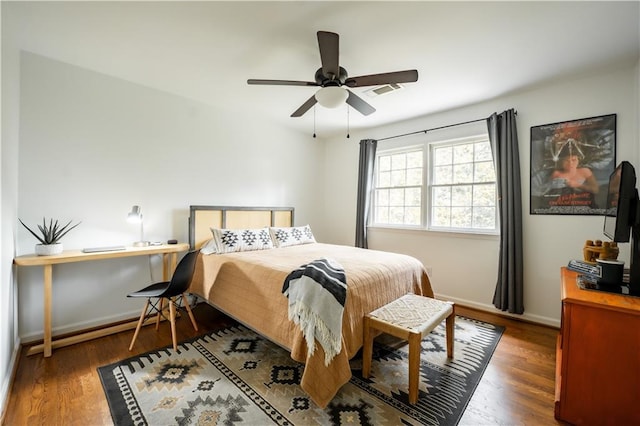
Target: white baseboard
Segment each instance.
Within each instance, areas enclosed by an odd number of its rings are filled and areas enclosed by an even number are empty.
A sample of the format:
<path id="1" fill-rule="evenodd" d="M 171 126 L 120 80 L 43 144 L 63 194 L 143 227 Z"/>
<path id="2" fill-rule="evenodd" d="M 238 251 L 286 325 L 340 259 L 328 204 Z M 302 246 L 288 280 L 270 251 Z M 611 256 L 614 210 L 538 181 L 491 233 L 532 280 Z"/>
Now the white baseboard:
<path id="1" fill-rule="evenodd" d="M 121 321 L 130 320 L 134 318 L 139 318 L 141 310 L 136 310 L 124 313 L 120 313 L 116 315 L 106 316 L 98 318 L 93 318 L 89 320 L 73 323 L 58 327 L 53 327 L 52 332 L 53 336 L 82 331 L 97 327 L 103 326 L 107 324 L 113 324 Z M 19 336 L 25 342 L 30 342 L 43 339 L 43 331 L 42 330 Z"/>
<path id="2" fill-rule="evenodd" d="M 53 336 L 84 331 L 94 328 L 134 319 L 138 319 L 141 313 L 142 304 L 140 309 L 108 316 L 104 316 L 99 318 L 92 318 L 88 320 L 81 321 L 56 327 L 53 327 L 52 332 Z M 32 342 L 38 340 L 42 340 L 44 335 L 42 330 L 38 330 L 20 336 L 23 342 Z M 199 299 L 189 295 L 192 306 L 194 301 Z"/>
<path id="3" fill-rule="evenodd" d="M 21 346 L 21 341 L 19 337 L 17 337 L 14 344 L 14 348 L 9 365 L 7 370 L 11 372 L 8 376 L 5 377 L 0 387 L 0 420 L 4 425 L 4 416 L 5 416 L 9 401 L 10 393 L 17 369 L 18 357 Z"/>
<path id="4" fill-rule="evenodd" d="M 539 324 L 560 328 L 560 320 L 558 319 L 537 315 L 527 314 L 526 312 L 521 315 L 513 314 L 499 310 L 490 304 L 484 304 L 469 300 L 453 297 L 443 294 L 437 293 L 439 294 L 435 294 L 436 298 L 450 301 L 472 308 L 491 313 L 510 317 L 516 319 L 523 320 Z"/>

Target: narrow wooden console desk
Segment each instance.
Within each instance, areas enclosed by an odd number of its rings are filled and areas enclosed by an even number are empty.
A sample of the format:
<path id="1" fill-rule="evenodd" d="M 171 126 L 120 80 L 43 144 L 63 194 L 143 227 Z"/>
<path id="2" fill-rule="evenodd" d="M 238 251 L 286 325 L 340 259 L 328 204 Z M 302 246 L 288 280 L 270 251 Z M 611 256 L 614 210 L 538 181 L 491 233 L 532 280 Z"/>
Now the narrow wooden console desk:
<path id="1" fill-rule="evenodd" d="M 556 418 L 573 424 L 606 425 L 640 425 L 640 404 L 638 400 L 640 393 L 640 297 L 628 296 L 594 290 L 583 290 L 578 287 L 575 272 L 562 267 L 562 301 L 561 328 L 557 343 L 555 413 Z"/>
<path id="2" fill-rule="evenodd" d="M 58 340 L 52 341 L 52 277 L 53 265 L 58 264 L 118 258 L 158 254 L 163 254 L 163 280 L 169 280 L 177 263 L 177 253 L 189 250 L 189 244 L 182 243 L 180 244 L 164 245 L 141 247 L 128 247 L 124 250 L 92 253 L 85 253 L 80 250 L 65 251 L 59 255 L 46 256 L 28 255 L 17 256 L 14 260 L 14 264 L 21 266 L 42 266 L 44 275 L 43 279 L 44 289 L 44 341 L 42 345 L 33 346 L 28 350 L 27 355 L 43 352 L 45 357 L 50 357 L 52 353 L 52 348 L 64 347 L 76 343 L 104 336 L 136 327 L 137 320 L 130 323 L 122 324 Z"/>

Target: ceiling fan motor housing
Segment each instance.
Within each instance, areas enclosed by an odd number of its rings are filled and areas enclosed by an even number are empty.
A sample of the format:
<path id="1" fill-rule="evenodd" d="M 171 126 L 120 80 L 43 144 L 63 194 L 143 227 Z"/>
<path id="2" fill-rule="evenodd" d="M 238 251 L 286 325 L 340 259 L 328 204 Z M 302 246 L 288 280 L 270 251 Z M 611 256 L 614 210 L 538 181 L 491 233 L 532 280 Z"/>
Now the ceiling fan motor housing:
<path id="1" fill-rule="evenodd" d="M 315 74 L 315 79 L 316 83 L 322 87 L 335 86 L 343 86 L 348 76 L 347 71 L 343 67 L 339 67 L 339 74 L 337 78 L 331 74 L 327 76 L 324 75 L 321 68 L 318 69 Z"/>

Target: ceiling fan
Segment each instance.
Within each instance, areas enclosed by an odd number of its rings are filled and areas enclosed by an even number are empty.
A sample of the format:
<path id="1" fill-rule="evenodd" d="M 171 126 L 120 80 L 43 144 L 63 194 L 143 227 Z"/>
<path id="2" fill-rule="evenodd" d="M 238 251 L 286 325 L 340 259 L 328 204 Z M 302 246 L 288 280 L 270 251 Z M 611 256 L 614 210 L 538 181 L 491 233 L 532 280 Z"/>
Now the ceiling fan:
<path id="1" fill-rule="evenodd" d="M 339 35 L 332 32 L 318 31 L 317 35 L 322 67 L 315 72 L 315 81 L 303 81 L 256 79 L 248 79 L 247 83 L 251 85 L 278 85 L 301 86 L 318 86 L 322 88 L 298 108 L 290 117 L 300 117 L 317 103 L 330 108 L 336 107 L 346 101 L 346 103 L 364 115 L 368 115 L 375 112 L 375 108 L 343 86 L 351 88 L 382 85 L 387 84 L 416 82 L 418 78 L 418 70 L 409 70 L 352 77 L 348 76 L 347 71 L 339 65 Z"/>

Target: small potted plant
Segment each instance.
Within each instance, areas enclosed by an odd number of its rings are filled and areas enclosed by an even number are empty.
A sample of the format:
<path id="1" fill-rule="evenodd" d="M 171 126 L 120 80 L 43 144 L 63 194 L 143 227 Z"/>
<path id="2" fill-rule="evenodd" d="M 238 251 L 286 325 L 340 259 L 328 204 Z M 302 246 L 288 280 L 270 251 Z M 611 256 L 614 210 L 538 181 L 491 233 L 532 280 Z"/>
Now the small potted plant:
<path id="1" fill-rule="evenodd" d="M 78 226 L 80 222 L 72 226 L 70 220 L 65 226 L 60 226 L 57 220 L 50 219 L 48 225 L 44 216 L 42 225 L 38 225 L 38 227 L 40 234 L 35 232 L 19 219 L 20 223 L 41 243 L 35 245 L 35 251 L 37 255 L 49 255 L 60 254 L 63 250 L 62 243 L 59 242 L 61 238 L 74 228 Z"/>

